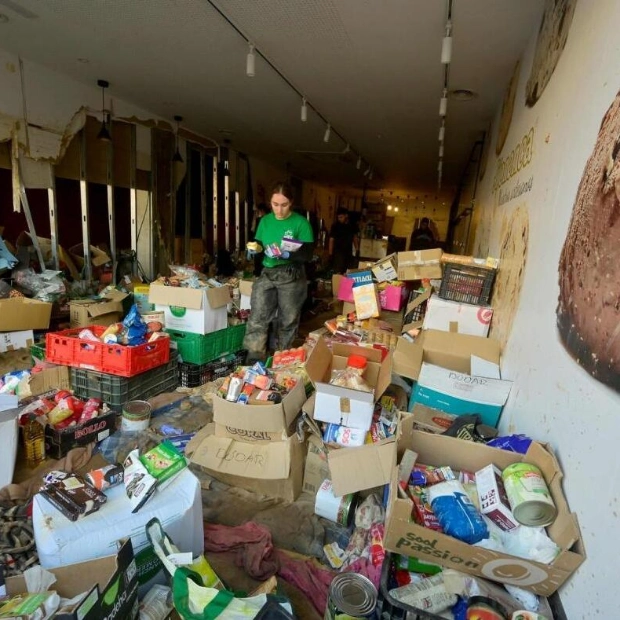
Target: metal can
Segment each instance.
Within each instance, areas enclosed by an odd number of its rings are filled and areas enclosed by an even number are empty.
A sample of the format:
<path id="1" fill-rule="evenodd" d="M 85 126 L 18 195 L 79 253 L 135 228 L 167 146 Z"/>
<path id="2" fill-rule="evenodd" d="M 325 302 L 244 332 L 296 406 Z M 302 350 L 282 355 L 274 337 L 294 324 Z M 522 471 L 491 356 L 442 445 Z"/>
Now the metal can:
<path id="1" fill-rule="evenodd" d="M 92 470 L 85 475 L 86 480 L 93 486 L 99 490 L 103 491 L 122 482 L 124 477 L 124 469 L 120 464 L 116 463 L 117 464 L 111 464 L 98 469 Z"/>
<path id="2" fill-rule="evenodd" d="M 122 407 L 121 431 L 140 431 L 145 430 L 150 426 L 151 406 L 147 401 L 137 400 L 129 401 Z"/>
<path id="3" fill-rule="evenodd" d="M 336 574 L 330 585 L 324 620 L 333 620 L 344 617 L 354 619 L 372 618 L 375 611 L 378 597 L 377 590 L 371 581 L 362 575 L 348 572 Z"/>
<path id="4" fill-rule="evenodd" d="M 557 510 L 545 481 L 539 468 L 534 465 L 526 463 L 514 463 L 503 470 L 502 477 L 511 510 L 515 518 L 520 524 L 528 526 L 539 526 L 544 527 L 550 525 L 555 519 L 557 515 Z"/>
<path id="5" fill-rule="evenodd" d="M 469 598 L 466 616 L 467 620 L 508 620 L 508 613 L 504 607 L 499 602 L 484 596 L 473 596 Z"/>
<path id="6" fill-rule="evenodd" d="M 513 612 L 510 620 L 549 620 L 547 616 L 544 616 L 536 612 L 529 611 L 525 610 L 520 610 Z"/>
<path id="7" fill-rule="evenodd" d="M 328 478 L 320 486 L 315 499 L 315 514 L 322 517 L 345 526 L 348 526 L 354 513 L 356 498 L 356 494 L 350 494 L 339 497 L 334 495 L 332 483 Z"/>

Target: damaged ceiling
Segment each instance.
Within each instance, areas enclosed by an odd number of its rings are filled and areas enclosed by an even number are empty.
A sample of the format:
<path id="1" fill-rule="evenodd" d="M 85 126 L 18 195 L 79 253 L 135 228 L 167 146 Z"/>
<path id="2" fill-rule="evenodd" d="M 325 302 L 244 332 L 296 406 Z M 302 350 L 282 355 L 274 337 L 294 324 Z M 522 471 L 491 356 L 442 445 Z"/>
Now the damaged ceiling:
<path id="1" fill-rule="evenodd" d="M 110 0 L 103 2 L 68 2 L 64 0 L 0 0 L 0 47 L 96 87 L 97 78 L 110 81 L 109 95 L 134 103 L 168 120 L 180 114 L 187 129 L 289 170 L 293 174 L 328 185 L 361 187 L 368 177 L 362 174 L 372 167 L 371 187 L 400 191 L 434 190 L 437 182 L 439 107 L 445 73 L 440 58 L 449 2 L 440 0 Z M 471 89 L 476 96 L 466 101 L 449 97 L 443 172 L 444 186 L 456 186 L 475 141 L 480 139 L 502 98 L 516 62 L 540 22 L 544 0 L 453 0 L 453 52 L 449 72 L 449 90 Z M 255 77 L 245 75 L 249 40 L 256 46 Z M 300 122 L 301 95 L 309 104 L 307 122 Z M 332 127 L 330 141 L 323 142 L 327 121 Z"/>

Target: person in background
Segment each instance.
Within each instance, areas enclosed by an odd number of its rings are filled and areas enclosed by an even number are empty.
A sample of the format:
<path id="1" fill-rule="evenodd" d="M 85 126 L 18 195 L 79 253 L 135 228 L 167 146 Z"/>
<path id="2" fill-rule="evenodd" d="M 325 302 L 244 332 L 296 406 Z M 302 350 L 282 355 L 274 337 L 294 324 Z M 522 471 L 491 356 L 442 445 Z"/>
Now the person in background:
<path id="1" fill-rule="evenodd" d="M 430 222 L 429 218 L 425 217 L 421 219 L 420 227 L 413 231 L 411 237 L 409 250 L 425 250 L 437 247 L 437 243 L 433 233 L 430 227 Z"/>
<path id="2" fill-rule="evenodd" d="M 330 262 L 333 272 L 337 274 L 344 274 L 351 265 L 354 252 L 356 255 L 359 247 L 359 235 L 357 230 L 349 221 L 349 216 L 347 208 L 339 207 L 337 210 L 337 218 L 331 228 L 329 242 L 329 250 Z"/>
<path id="3" fill-rule="evenodd" d="M 255 235 L 255 241 L 248 244 L 248 252 L 257 254 L 262 260 L 263 271 L 253 285 L 251 299 L 251 309 L 243 347 L 248 350 L 247 363 L 265 359 L 267 355 L 267 342 L 269 325 L 274 321 L 278 350 L 290 348 L 299 324 L 301 309 L 307 296 L 307 285 L 304 264 L 312 259 L 314 244 L 313 231 L 307 219 L 293 211 L 293 196 L 291 188 L 283 182 L 278 182 L 273 187 L 270 200 L 271 212 L 262 217 Z M 299 246 L 294 251 L 282 249 L 284 237 L 296 240 Z"/>

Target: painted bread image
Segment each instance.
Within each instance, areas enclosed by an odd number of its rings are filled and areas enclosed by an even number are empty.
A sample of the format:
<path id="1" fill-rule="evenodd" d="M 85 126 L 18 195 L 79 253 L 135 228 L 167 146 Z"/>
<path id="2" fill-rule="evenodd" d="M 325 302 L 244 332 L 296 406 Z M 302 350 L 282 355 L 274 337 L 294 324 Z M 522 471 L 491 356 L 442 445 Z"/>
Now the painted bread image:
<path id="1" fill-rule="evenodd" d="M 620 92 L 603 118 L 593 153 L 588 160 L 578 189 L 571 220 L 560 258 L 559 269 L 560 292 L 557 313 L 557 325 L 565 347 L 581 366 L 598 380 L 620 391 Z"/>

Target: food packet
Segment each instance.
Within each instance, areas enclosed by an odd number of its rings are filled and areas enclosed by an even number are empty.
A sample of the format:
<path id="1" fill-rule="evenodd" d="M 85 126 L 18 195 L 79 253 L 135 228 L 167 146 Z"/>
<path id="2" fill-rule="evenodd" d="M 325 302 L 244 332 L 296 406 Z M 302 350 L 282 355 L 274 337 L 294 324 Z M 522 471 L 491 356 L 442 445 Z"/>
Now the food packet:
<path id="1" fill-rule="evenodd" d="M 362 377 L 358 369 L 354 369 L 348 367 L 342 370 L 336 370 L 332 372 L 332 377 L 330 381 L 330 384 L 346 388 L 354 389 L 367 392 L 372 392 L 372 389 Z"/>

